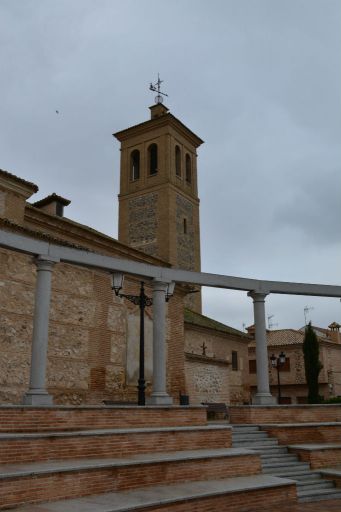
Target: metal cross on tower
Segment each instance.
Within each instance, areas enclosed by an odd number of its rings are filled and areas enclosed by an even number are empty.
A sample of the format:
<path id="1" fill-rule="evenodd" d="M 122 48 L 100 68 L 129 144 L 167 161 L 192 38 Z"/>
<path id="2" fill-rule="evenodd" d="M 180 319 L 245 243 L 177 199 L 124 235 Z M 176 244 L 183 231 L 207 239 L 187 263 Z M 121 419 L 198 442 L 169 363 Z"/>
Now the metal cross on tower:
<path id="1" fill-rule="evenodd" d="M 150 84 L 149 89 L 154 92 L 157 92 L 157 96 L 155 98 L 155 102 L 156 104 L 161 103 L 163 103 L 163 97 L 161 96 L 168 96 L 168 94 L 161 92 L 160 87 L 163 80 L 161 80 L 158 72 L 158 79 L 156 83 L 155 84 L 151 83 Z"/>

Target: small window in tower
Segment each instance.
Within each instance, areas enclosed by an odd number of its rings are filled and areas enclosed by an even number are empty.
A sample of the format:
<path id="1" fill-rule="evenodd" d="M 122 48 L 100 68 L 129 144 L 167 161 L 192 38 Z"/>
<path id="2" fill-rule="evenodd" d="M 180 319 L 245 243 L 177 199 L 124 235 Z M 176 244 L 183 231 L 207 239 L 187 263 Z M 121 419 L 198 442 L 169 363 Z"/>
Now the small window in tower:
<path id="1" fill-rule="evenodd" d="M 232 370 L 237 371 L 238 369 L 238 355 L 237 351 L 232 351 Z"/>
<path id="2" fill-rule="evenodd" d="M 131 180 L 135 181 L 139 179 L 140 177 L 140 153 L 138 150 L 134 150 L 131 154 L 131 173 L 130 171 Z"/>
<path id="3" fill-rule="evenodd" d="M 181 177 L 181 151 L 179 146 L 175 146 L 175 164 L 176 176 Z"/>
<path id="4" fill-rule="evenodd" d="M 183 230 L 184 234 L 187 234 L 187 220 L 185 217 L 183 220 Z"/>
<path id="5" fill-rule="evenodd" d="M 158 151 L 157 144 L 154 143 L 149 146 L 148 150 L 149 170 L 149 175 L 153 175 L 157 174 L 158 170 Z"/>
<path id="6" fill-rule="evenodd" d="M 189 185 L 192 181 L 192 171 L 191 158 L 189 154 L 186 154 L 186 181 Z"/>

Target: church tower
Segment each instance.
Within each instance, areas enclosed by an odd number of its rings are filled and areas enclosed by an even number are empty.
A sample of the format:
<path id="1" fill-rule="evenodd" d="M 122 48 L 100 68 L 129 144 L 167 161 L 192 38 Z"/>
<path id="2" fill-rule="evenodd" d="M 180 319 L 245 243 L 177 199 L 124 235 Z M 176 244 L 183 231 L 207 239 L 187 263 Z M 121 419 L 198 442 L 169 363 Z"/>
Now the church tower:
<path id="1" fill-rule="evenodd" d="M 170 112 L 161 102 L 150 107 L 151 119 L 113 134 L 121 143 L 120 185 L 119 202 L 119 237 L 120 241 L 146 253 L 165 260 L 175 267 L 187 270 L 200 271 L 200 249 L 199 204 L 197 181 L 197 156 L 196 149 L 204 142 Z M 187 306 L 201 313 L 201 293 L 188 294 Z"/>

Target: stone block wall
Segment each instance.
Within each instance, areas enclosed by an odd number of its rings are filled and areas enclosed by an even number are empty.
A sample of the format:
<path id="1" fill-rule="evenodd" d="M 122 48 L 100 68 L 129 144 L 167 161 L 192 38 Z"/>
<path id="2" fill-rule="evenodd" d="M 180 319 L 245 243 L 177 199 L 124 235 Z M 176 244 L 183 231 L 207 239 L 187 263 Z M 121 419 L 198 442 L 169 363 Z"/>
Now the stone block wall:
<path id="1" fill-rule="evenodd" d="M 247 375 L 248 348 L 246 342 L 240 341 L 235 337 L 225 333 L 185 323 L 186 376 L 187 386 L 190 396 L 191 403 L 200 403 L 205 401 L 214 402 L 226 402 L 230 404 L 242 404 L 249 401 L 249 389 Z M 238 369 L 232 369 L 232 351 L 237 351 Z"/>
<path id="2" fill-rule="evenodd" d="M 116 297 L 111 288 L 110 276 L 106 273 L 63 263 L 57 263 L 52 274 L 52 289 L 50 315 L 47 375 L 47 386 L 56 403 L 78 405 L 88 403 L 101 403 L 103 399 L 121 401 L 136 401 L 136 382 L 128 378 L 127 370 L 138 363 L 127 358 L 127 340 L 129 336 L 128 320 L 130 316 L 138 317 L 138 308 L 124 299 Z M 21 403 L 23 394 L 28 390 L 30 366 L 36 275 L 36 267 L 31 256 L 0 249 L 0 403 Z M 178 398 L 179 390 L 184 388 L 184 372 L 182 295 L 177 293 L 168 306 L 170 321 L 168 325 L 168 376 L 169 392 Z M 125 292 L 138 294 L 140 282 L 126 279 Z M 151 346 L 152 321 L 152 307 L 146 314 L 146 325 L 150 325 L 147 340 Z M 152 355 L 150 350 L 147 363 L 150 379 L 147 391 L 151 390 Z M 146 292 L 150 297 L 153 290 L 146 288 Z M 138 337 L 133 342 L 138 346 Z"/>

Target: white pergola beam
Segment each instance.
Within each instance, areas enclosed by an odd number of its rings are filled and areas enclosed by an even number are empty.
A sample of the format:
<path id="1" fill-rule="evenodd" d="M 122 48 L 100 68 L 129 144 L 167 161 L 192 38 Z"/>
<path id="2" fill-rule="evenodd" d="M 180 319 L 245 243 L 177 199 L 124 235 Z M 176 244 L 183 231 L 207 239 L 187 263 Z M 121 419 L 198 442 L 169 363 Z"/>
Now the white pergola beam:
<path id="1" fill-rule="evenodd" d="M 171 268 L 161 267 L 129 260 L 112 257 L 89 251 L 59 245 L 6 231 L 0 229 L 0 246 L 6 248 L 23 252 L 37 256 L 40 255 L 53 257 L 65 262 L 103 269 L 109 272 L 117 271 L 129 274 L 167 282 L 171 281 L 203 286 L 246 291 L 254 291 L 258 293 L 267 293 L 332 297 L 341 298 L 341 286 L 332 285 L 286 282 L 260 280 L 199 272 L 194 272 Z"/>

